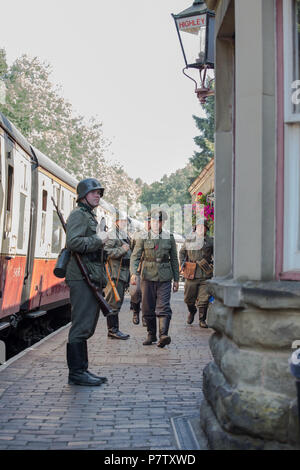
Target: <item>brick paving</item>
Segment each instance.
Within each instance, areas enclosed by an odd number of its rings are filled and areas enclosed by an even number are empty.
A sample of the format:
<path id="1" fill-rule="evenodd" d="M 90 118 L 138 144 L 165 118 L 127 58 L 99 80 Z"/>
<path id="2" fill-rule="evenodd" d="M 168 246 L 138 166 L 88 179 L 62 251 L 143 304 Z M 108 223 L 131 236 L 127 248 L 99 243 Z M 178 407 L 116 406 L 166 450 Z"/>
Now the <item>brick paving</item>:
<path id="1" fill-rule="evenodd" d="M 186 324 L 186 307 L 183 301 L 183 290 L 172 295 L 173 316 L 170 328 L 171 344 L 162 349 L 155 346 L 142 346 L 147 329 L 141 325 L 132 325 L 132 314 L 129 309 L 129 298 L 126 297 L 120 316 L 120 329 L 131 335 L 130 340 L 122 341 L 107 338 L 106 319 L 101 315 L 94 336 L 88 341 L 90 370 L 108 378 L 108 383 L 98 387 L 87 387 L 68 385 L 67 380 L 68 371 L 65 356 L 68 326 L 30 349 L 8 365 L 0 366 L 0 450 L 49 449 L 138 449 L 159 450 L 178 449 L 170 419 L 181 415 L 198 418 L 202 391 L 202 369 L 211 359 L 208 343 L 212 330 L 199 328 L 197 318 L 192 326 Z"/>

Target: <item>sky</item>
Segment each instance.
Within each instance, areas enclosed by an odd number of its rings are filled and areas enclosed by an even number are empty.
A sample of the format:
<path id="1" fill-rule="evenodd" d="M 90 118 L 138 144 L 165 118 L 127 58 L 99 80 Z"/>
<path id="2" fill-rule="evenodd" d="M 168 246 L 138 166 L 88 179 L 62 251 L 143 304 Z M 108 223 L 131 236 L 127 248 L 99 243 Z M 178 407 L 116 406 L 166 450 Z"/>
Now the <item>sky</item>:
<path id="1" fill-rule="evenodd" d="M 61 86 L 63 96 L 72 104 L 75 111 L 87 118 L 95 116 L 102 122 L 104 136 L 112 142 L 107 158 L 120 162 L 131 178 L 139 178 L 148 183 L 159 180 L 164 174 L 168 175 L 185 166 L 196 148 L 193 139 L 198 133 L 192 115 L 202 115 L 201 108 L 194 91 L 194 84 L 182 74 L 184 63 L 173 19 L 170 13 L 177 13 L 192 5 L 192 0 L 84 0 L 15 0 L 3 3 L 0 36 L 0 47 L 6 50 L 9 66 L 19 56 L 26 54 L 51 64 L 53 71 L 51 77 L 53 83 Z"/>

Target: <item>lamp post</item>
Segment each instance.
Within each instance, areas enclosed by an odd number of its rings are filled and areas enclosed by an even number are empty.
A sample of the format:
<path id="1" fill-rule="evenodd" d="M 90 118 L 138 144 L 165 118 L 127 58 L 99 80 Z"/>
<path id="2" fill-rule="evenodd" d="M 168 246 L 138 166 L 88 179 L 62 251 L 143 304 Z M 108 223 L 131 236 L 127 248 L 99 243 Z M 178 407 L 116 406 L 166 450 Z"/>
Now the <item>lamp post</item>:
<path id="1" fill-rule="evenodd" d="M 172 14 L 175 23 L 180 44 L 184 59 L 185 65 L 183 72 L 187 77 L 194 81 L 195 85 L 195 91 L 201 103 L 205 102 L 207 97 L 214 95 L 214 91 L 211 87 L 213 79 L 209 80 L 208 86 L 206 85 L 207 71 L 214 68 L 214 31 L 215 13 L 207 8 L 204 0 L 195 0 L 192 6 L 177 14 Z M 199 70 L 200 80 L 200 86 L 198 86 L 197 81 L 190 77 L 185 71 L 190 68 Z"/>

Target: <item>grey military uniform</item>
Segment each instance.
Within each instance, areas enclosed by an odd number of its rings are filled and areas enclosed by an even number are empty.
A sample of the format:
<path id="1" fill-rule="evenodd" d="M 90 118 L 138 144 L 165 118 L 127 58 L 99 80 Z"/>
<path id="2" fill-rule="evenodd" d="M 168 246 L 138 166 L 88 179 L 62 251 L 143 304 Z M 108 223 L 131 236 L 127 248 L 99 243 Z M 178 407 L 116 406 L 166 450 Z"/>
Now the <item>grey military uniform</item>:
<path id="1" fill-rule="evenodd" d="M 172 312 L 170 305 L 171 287 L 171 283 L 172 279 L 178 282 L 179 278 L 179 267 L 175 240 L 173 235 L 163 231 L 158 235 L 151 231 L 147 234 L 147 238 L 139 238 L 136 243 L 131 259 L 130 269 L 131 273 L 136 275 L 141 260 L 142 258 L 141 273 L 142 305 L 142 310 L 144 317 L 163 316 L 171 318 Z"/>
<path id="2" fill-rule="evenodd" d="M 102 261 L 102 255 L 103 243 L 96 233 L 98 224 L 96 216 L 89 206 L 80 202 L 76 208 L 71 212 L 68 218 L 66 228 L 66 246 L 71 251 L 79 253 L 88 271 L 91 280 L 96 284 L 105 287 L 106 282 L 106 278 Z M 66 274 L 66 282 L 70 289 L 70 295 L 72 318 L 71 316 L 72 324 L 69 333 L 69 343 L 76 343 L 86 340 L 93 335 L 98 321 L 100 306 L 93 293 L 82 276 L 74 256 L 72 255 L 67 267 Z"/>
<path id="3" fill-rule="evenodd" d="M 107 258 L 107 262 L 111 277 L 114 281 L 120 297 L 120 301 L 116 302 L 112 287 L 108 281 L 105 291 L 105 297 L 107 301 L 112 308 L 114 314 L 118 314 L 121 308 L 124 298 L 125 291 L 129 284 L 130 274 L 129 270 L 130 264 L 131 248 L 126 252 L 122 246 L 125 243 L 130 244 L 130 241 L 125 233 L 117 229 L 111 231 L 108 233 L 109 239 L 105 244 L 105 251 Z"/>

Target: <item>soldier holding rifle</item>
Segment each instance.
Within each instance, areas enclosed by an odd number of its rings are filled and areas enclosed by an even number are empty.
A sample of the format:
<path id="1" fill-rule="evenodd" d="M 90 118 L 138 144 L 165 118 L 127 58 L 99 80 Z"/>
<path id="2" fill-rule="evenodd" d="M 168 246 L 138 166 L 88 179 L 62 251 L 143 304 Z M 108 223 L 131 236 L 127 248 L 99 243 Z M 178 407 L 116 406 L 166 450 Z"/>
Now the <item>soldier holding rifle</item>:
<path id="1" fill-rule="evenodd" d="M 107 233 L 109 238 L 105 244 L 105 251 L 107 258 L 106 269 L 108 281 L 105 291 L 105 297 L 113 312 L 107 316 L 108 337 L 114 339 L 125 340 L 129 339 L 130 335 L 122 333 L 119 329 L 119 313 L 123 303 L 125 291 L 129 284 L 129 271 L 131 251 L 131 241 L 128 236 L 127 231 L 127 215 L 116 210 L 116 227 Z"/>
<path id="2" fill-rule="evenodd" d="M 91 286 L 96 285 L 96 293 L 101 292 L 106 283 L 106 277 L 104 273 L 103 259 L 103 245 L 107 238 L 107 234 L 97 234 L 97 228 L 98 224 L 94 210 L 99 205 L 100 199 L 103 195 L 104 189 L 99 181 L 93 178 L 88 178 L 79 182 L 77 189 L 77 206 L 69 215 L 66 226 L 66 246 L 72 253 L 66 269 L 66 282 L 70 289 L 70 297 L 72 317 L 67 346 L 67 361 L 69 369 L 69 384 L 96 386 L 106 382 L 106 378 L 97 376 L 88 371 L 87 341 L 94 333 L 99 316 L 101 295 L 97 297 Z M 78 253 L 88 273 L 88 282 L 83 274 L 77 259 Z"/>

